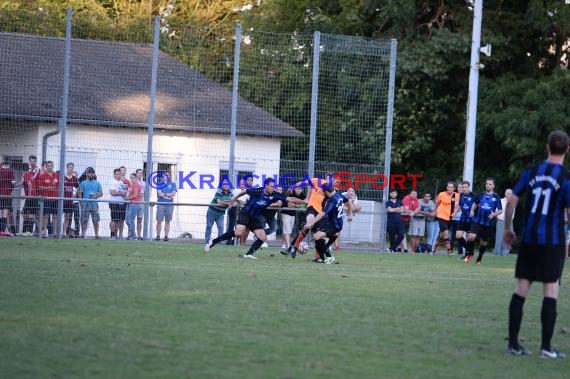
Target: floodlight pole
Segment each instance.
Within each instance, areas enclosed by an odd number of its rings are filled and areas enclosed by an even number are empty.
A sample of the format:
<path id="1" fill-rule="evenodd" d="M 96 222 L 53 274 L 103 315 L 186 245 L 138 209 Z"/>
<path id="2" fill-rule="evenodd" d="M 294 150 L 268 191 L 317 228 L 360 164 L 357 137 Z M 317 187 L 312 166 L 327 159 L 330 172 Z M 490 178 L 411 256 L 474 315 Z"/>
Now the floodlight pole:
<path id="1" fill-rule="evenodd" d="M 470 66 L 469 89 L 467 107 L 467 119 L 464 162 L 463 180 L 469 181 L 473 186 L 475 141 L 476 139 L 476 125 L 477 105 L 478 91 L 479 71 L 482 67 L 479 61 L 480 57 L 480 44 L 481 34 L 482 16 L 483 0 L 474 0 L 474 7 L 473 20 L 472 45 Z"/>

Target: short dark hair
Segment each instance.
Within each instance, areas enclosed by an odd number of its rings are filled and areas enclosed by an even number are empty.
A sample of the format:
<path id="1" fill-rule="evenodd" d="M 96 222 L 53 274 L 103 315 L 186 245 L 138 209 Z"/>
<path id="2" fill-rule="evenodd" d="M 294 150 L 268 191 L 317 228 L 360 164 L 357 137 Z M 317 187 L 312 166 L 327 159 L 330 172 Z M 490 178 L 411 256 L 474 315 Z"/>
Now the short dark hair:
<path id="1" fill-rule="evenodd" d="M 120 169 L 118 168 L 117 168 L 113 170 L 113 174 L 120 173 Z"/>
<path id="2" fill-rule="evenodd" d="M 568 149 L 570 142 L 569 135 L 568 137 L 567 133 L 561 130 L 557 130 L 550 133 L 548 137 L 548 145 L 550 153 L 556 155 L 562 155 L 566 153 Z"/>
<path id="3" fill-rule="evenodd" d="M 264 186 L 266 186 L 270 183 L 273 182 L 274 184 L 275 180 L 274 178 L 266 178 L 264 181 Z"/>
<path id="4" fill-rule="evenodd" d="M 30 155 L 28 158 L 28 160 L 32 159 L 37 161 L 37 157 L 34 155 Z"/>

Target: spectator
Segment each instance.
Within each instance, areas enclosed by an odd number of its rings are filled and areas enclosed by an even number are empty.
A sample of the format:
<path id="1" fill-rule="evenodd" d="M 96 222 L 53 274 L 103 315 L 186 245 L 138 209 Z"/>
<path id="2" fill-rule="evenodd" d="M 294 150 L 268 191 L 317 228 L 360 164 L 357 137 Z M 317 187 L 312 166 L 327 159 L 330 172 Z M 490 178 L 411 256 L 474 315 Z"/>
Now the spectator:
<path id="1" fill-rule="evenodd" d="M 66 166 L 66 172 L 64 175 L 64 198 L 73 198 L 77 197 L 77 189 L 79 185 L 77 176 L 74 175 L 74 164 L 70 161 Z M 68 238 L 74 238 L 74 234 L 71 232 L 70 224 L 71 226 L 71 220 L 73 213 L 73 200 L 64 200 L 64 221 L 63 230 Z"/>
<path id="2" fill-rule="evenodd" d="M 410 230 L 410 225 L 412 216 L 419 207 L 419 201 L 417 197 L 417 191 L 413 190 L 401 200 L 404 206 L 404 211 L 401 216 L 403 224 L 404 230 L 404 238 L 400 246 L 404 252 L 408 252 L 408 247 L 406 235 L 408 235 Z"/>
<path id="3" fill-rule="evenodd" d="M 54 165 L 52 161 L 46 161 L 46 171 L 38 176 L 38 189 L 41 195 L 45 197 L 44 204 L 44 209 L 43 224 L 42 237 L 45 230 L 50 237 L 55 236 L 58 234 L 59 221 L 57 215 L 58 202 L 55 198 L 58 196 L 59 174 L 53 170 Z M 47 231 L 50 216 L 53 216 L 52 221 L 52 230 L 48 232 Z"/>
<path id="4" fill-rule="evenodd" d="M 387 215 L 387 232 L 390 243 L 389 252 L 395 253 L 398 247 L 404 238 L 404 231 L 403 222 L 400 215 L 404 212 L 404 206 L 401 200 L 397 199 L 398 192 L 395 190 L 390 191 L 390 199 L 385 204 Z"/>
<path id="5" fill-rule="evenodd" d="M 281 213 L 282 217 L 283 233 L 283 243 L 281 247 L 282 249 L 286 249 L 290 245 L 291 239 L 291 235 L 295 227 L 295 224 L 297 217 L 301 212 L 296 211 L 292 210 L 283 210 Z M 302 187 L 295 187 L 289 191 L 288 196 L 303 200 L 305 199 L 305 195 L 304 191 Z M 303 204 L 299 204 L 295 202 L 287 202 L 287 208 L 301 208 Z M 302 221 L 303 217 L 298 218 Z"/>
<path id="6" fill-rule="evenodd" d="M 216 192 L 215 195 L 210 204 L 207 211 L 206 223 L 205 238 L 206 243 L 210 242 L 213 223 L 216 223 L 218 233 L 218 237 L 224 233 L 224 219 L 226 210 L 231 204 L 232 192 L 228 183 L 224 181 L 221 186 Z"/>
<path id="7" fill-rule="evenodd" d="M 136 216 L 137 220 L 136 230 L 137 228 L 137 239 L 142 241 L 142 228 L 144 211 L 146 207 L 141 204 L 138 211 Z M 144 171 L 141 169 L 137 169 L 135 173 L 136 175 L 136 179 L 140 185 L 141 189 L 141 202 L 144 197 L 144 193 L 146 189 L 146 183 L 144 180 Z"/>
<path id="8" fill-rule="evenodd" d="M 164 241 L 169 241 L 168 237 L 170 228 L 170 223 L 172 219 L 174 207 L 173 200 L 176 195 L 177 191 L 176 183 L 172 182 L 168 182 L 170 183 L 161 185 L 157 192 L 157 207 L 156 222 L 157 220 L 156 229 L 156 241 L 160 241 L 160 238 L 162 226 L 162 222 L 164 221 Z M 160 182 L 162 179 L 160 176 L 159 178 Z"/>
<path id="9" fill-rule="evenodd" d="M 85 172 L 80 178 L 78 197 L 84 200 L 94 200 L 100 198 L 103 194 L 101 185 L 96 178 L 95 171 L 92 167 L 88 167 Z M 90 216 L 92 221 L 96 240 L 100 239 L 99 232 L 99 226 L 100 218 L 98 206 L 98 202 L 92 201 L 81 201 L 81 237 L 85 238 Z M 84 181 L 80 179 L 85 178 Z"/>
<path id="10" fill-rule="evenodd" d="M 124 228 L 127 211 L 129 204 L 130 203 L 124 202 L 122 206 L 123 208 L 123 219 L 119 220 L 118 219 L 116 238 L 122 240 L 124 235 Z M 119 167 L 121 179 L 123 183 L 123 189 L 128 193 L 128 189 L 130 185 L 130 181 L 127 177 L 127 168 L 124 166 Z M 126 195 L 125 200 L 129 199 Z"/>
<path id="11" fill-rule="evenodd" d="M 137 236 L 135 226 L 135 219 L 137 216 L 141 207 L 142 195 L 142 187 L 137 179 L 136 173 L 132 173 L 130 177 L 128 192 L 128 197 L 130 201 L 129 205 L 128 205 L 126 218 L 129 231 L 128 240 L 137 240 Z"/>
<path id="12" fill-rule="evenodd" d="M 12 190 L 15 184 L 16 184 L 14 171 L 10 167 L 10 163 L 6 161 L 1 163 L 0 168 L 0 233 L 7 233 L 10 235 L 14 235 L 13 231 L 6 231 L 12 210 Z"/>
<path id="13" fill-rule="evenodd" d="M 435 245 L 439 227 L 438 223 L 435 219 L 435 203 L 431 199 L 431 193 L 426 192 L 423 197 L 419 204 L 420 208 L 419 213 L 423 214 L 425 218 L 426 242 L 431 248 L 430 254 L 433 255 L 435 252 Z"/>
<path id="14" fill-rule="evenodd" d="M 495 243 L 494 256 L 508 256 L 511 250 L 503 243 L 503 239 L 505 220 L 505 212 L 498 214 L 496 224 Z M 505 192 L 505 196 L 501 199 L 501 205 L 502 209 L 506 209 L 506 205 L 508 201 L 511 197 L 513 193 L 511 189 L 507 189 Z M 513 219 L 515 214 L 513 210 Z"/>
<path id="15" fill-rule="evenodd" d="M 235 226 L 237 221 L 237 217 L 239 210 L 239 208 L 246 204 L 249 197 L 248 195 L 244 195 L 243 197 L 234 202 L 230 208 L 228 208 L 228 225 L 226 229 L 226 232 L 233 230 Z M 245 183 L 243 177 L 239 183 L 239 188 L 232 189 L 232 196 L 236 195 L 246 188 Z M 226 240 L 226 245 L 233 245 L 235 241 L 234 242 L 234 238 Z M 248 180 L 253 180 L 253 178 L 249 176 Z"/>
<path id="16" fill-rule="evenodd" d="M 36 198 L 37 194 L 37 179 L 41 171 L 40 167 L 37 164 L 37 157 L 31 154 L 28 159 L 28 171 L 23 174 L 23 181 L 24 193 L 26 197 L 31 197 L 25 199 L 23 210 L 22 212 L 24 217 L 23 226 L 23 235 L 30 236 L 34 234 L 39 237 L 38 222 L 38 199 Z"/>
<path id="17" fill-rule="evenodd" d="M 80 235 L 80 203 L 78 199 L 78 190 L 79 184 L 78 173 L 75 171 L 73 171 L 73 175 L 77 178 L 78 184 L 77 188 L 74 191 L 74 199 L 72 203 L 72 215 L 71 219 L 74 223 L 74 227 L 72 229 L 70 223 L 70 232 L 74 238 L 78 238 Z"/>
<path id="18" fill-rule="evenodd" d="M 110 193 L 112 202 L 109 203 L 109 206 L 111 215 L 110 228 L 110 239 L 120 239 L 119 234 L 120 225 L 124 223 L 126 206 L 125 201 L 128 197 L 128 186 L 122 178 L 120 169 L 114 169 L 113 173 L 114 177 L 109 192 Z"/>

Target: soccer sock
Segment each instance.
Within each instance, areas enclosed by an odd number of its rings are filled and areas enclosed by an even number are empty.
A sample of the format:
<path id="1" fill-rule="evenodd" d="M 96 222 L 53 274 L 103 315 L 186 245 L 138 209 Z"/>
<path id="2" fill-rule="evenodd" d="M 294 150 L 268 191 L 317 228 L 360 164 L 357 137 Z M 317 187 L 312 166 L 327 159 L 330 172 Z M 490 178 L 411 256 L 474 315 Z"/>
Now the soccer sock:
<path id="1" fill-rule="evenodd" d="M 222 241 L 230 239 L 235 237 L 235 233 L 234 230 L 231 230 L 217 237 L 212 240 L 212 245 L 210 246 L 213 246 Z"/>
<path id="2" fill-rule="evenodd" d="M 477 261 L 481 261 L 484 254 L 486 250 L 487 246 L 485 245 L 481 245 L 479 250 L 479 254 L 477 260 Z"/>
<path id="3" fill-rule="evenodd" d="M 326 249 L 326 244 L 323 238 L 319 240 L 315 241 L 315 245 L 316 251 L 315 258 L 317 259 L 321 259 L 324 261 L 327 248 Z M 317 253 L 318 255 L 319 258 L 317 258 Z M 330 256 L 330 254 L 326 255 L 329 256 Z"/>
<path id="4" fill-rule="evenodd" d="M 332 238 L 331 236 L 326 244 L 326 250 L 328 250 L 328 249 L 338 238 L 338 236 L 332 236 Z"/>
<path id="5" fill-rule="evenodd" d="M 4 232 L 6 228 L 7 224 L 7 218 L 0 218 L 0 232 Z"/>
<path id="6" fill-rule="evenodd" d="M 474 255 L 474 253 L 475 241 L 467 241 L 466 243 L 467 251 L 469 255 Z"/>
<path id="7" fill-rule="evenodd" d="M 298 248 L 300 243 L 303 241 L 308 233 L 308 230 L 304 228 L 302 228 L 299 232 L 293 244 L 294 248 Z"/>
<path id="8" fill-rule="evenodd" d="M 318 253 L 322 260 L 325 257 L 323 256 L 330 257 L 330 253 L 327 250 L 327 245 L 324 239 L 320 239 L 316 241 L 315 242 L 315 246 Z"/>
<path id="9" fill-rule="evenodd" d="M 556 308 L 557 306 L 557 300 L 553 298 L 548 297 L 544 297 L 541 312 L 542 334 L 542 342 L 541 349 L 551 351 L 551 339 L 553 335 L 557 314 Z"/>
<path id="10" fill-rule="evenodd" d="M 458 239 L 458 242 L 459 250 L 463 250 L 462 251 L 465 255 L 467 252 L 467 242 L 464 237 L 462 237 Z"/>
<path id="11" fill-rule="evenodd" d="M 515 293 L 513 293 L 509 307 L 509 346 L 515 349 L 519 349 L 518 336 L 523 315 L 523 307 L 525 300 L 525 298 Z"/>
<path id="12" fill-rule="evenodd" d="M 253 242 L 253 244 L 249 247 L 251 248 L 247 251 L 246 255 L 251 255 L 260 248 L 264 241 L 260 240 L 262 239 L 258 239 Z"/>

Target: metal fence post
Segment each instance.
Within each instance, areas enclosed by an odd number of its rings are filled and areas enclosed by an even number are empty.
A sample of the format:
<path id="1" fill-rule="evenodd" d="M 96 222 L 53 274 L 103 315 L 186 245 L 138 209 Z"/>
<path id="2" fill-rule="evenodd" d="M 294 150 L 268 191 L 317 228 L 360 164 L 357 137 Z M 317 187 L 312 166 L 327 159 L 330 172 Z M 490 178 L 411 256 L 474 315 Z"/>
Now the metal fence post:
<path id="1" fill-rule="evenodd" d="M 394 104 L 395 90 L 396 58 L 397 54 L 397 39 L 391 39 L 390 58 L 390 71 L 389 82 L 388 101 L 387 112 L 386 137 L 384 171 L 385 178 L 388 182 L 383 190 L 383 201 L 380 207 L 381 214 L 380 217 L 380 251 L 385 251 L 386 245 L 386 232 L 387 216 L 385 206 L 385 202 L 388 198 L 390 187 L 390 174 L 391 152 L 393 125 Z"/>
<path id="2" fill-rule="evenodd" d="M 149 205 L 151 191 L 149 179 L 153 170 L 153 140 L 154 128 L 155 106 L 158 66 L 158 60 L 160 36 L 160 18 L 156 15 L 154 26 L 153 51 L 150 97 L 149 122 L 147 137 L 147 153 L 146 172 L 147 184 L 144 191 L 143 234 L 143 239 L 150 239 L 149 234 L 151 225 L 151 221 L 149 218 Z"/>
<path id="3" fill-rule="evenodd" d="M 237 125 L 238 92 L 239 86 L 239 71 L 241 48 L 242 25 L 238 24 L 235 29 L 235 39 L 234 56 L 233 77 L 232 98 L 231 113 L 230 138 L 229 165 L 228 170 L 230 181 L 234 184 L 235 172 L 235 149 Z M 239 183 L 235 183 L 235 188 L 239 188 Z"/>
<path id="4" fill-rule="evenodd" d="M 64 196 L 64 179 L 66 168 L 66 139 L 67 119 L 68 107 L 69 87 L 70 65 L 71 35 L 72 11 L 71 7 L 67 7 L 66 24 L 66 33 L 64 59 L 63 95 L 62 102 L 61 117 L 59 121 L 60 137 L 60 153 L 59 172 L 58 193 L 58 197 L 63 198 Z M 64 200 L 58 200 L 57 221 L 54 226 L 59 226 L 53 231 L 56 238 L 61 238 L 63 235 L 63 226 L 64 222 L 63 217 Z"/>
<path id="5" fill-rule="evenodd" d="M 318 111 L 318 84 L 319 74 L 320 54 L 321 34 L 319 31 L 315 31 L 314 35 L 313 50 L 313 62 L 312 85 L 311 101 L 310 124 L 310 131 L 309 152 L 307 172 L 310 177 L 314 177 L 316 140 L 317 119 Z"/>

